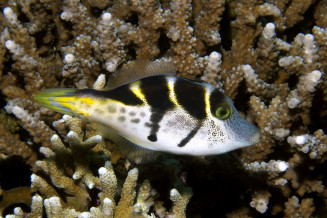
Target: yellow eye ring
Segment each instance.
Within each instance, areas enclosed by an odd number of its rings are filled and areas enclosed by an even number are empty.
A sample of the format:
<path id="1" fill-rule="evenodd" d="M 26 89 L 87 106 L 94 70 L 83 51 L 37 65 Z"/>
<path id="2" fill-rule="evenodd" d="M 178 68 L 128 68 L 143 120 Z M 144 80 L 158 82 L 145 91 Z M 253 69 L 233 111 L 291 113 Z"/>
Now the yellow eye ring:
<path id="1" fill-rule="evenodd" d="M 215 112 L 215 116 L 219 119 L 222 120 L 224 120 L 230 117 L 231 113 L 231 111 L 230 107 L 229 107 L 225 105 L 218 107 Z"/>

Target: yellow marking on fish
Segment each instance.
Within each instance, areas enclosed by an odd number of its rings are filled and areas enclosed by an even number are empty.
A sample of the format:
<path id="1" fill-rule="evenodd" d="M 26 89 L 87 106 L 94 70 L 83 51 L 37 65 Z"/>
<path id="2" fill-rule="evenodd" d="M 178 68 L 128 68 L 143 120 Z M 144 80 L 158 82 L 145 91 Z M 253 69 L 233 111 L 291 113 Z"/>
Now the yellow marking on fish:
<path id="1" fill-rule="evenodd" d="M 207 117 L 212 118 L 211 110 L 210 101 L 210 95 L 211 93 L 209 89 L 207 88 L 205 88 L 205 109 L 207 116 Z"/>
<path id="2" fill-rule="evenodd" d="M 178 102 L 174 91 L 175 79 L 169 78 L 168 79 L 168 84 L 169 94 L 169 98 L 173 104 L 174 103 L 176 106 L 180 106 Z"/>
<path id="3" fill-rule="evenodd" d="M 85 106 L 92 106 L 92 105 L 97 102 L 93 99 L 89 97 L 80 97 L 73 96 L 69 97 L 54 97 L 52 100 L 56 102 L 57 102 L 64 107 L 69 109 L 79 114 L 84 116 L 88 116 L 90 115 L 88 111 L 85 108 Z"/>
<path id="4" fill-rule="evenodd" d="M 93 104 L 97 102 L 93 99 L 89 97 L 77 97 L 77 100 L 81 101 L 80 102 L 89 106 L 93 105 Z"/>
<path id="5" fill-rule="evenodd" d="M 132 83 L 131 83 L 129 87 L 130 89 L 135 95 L 136 96 L 146 105 L 148 105 L 148 103 L 140 87 L 140 81 L 136 81 Z"/>

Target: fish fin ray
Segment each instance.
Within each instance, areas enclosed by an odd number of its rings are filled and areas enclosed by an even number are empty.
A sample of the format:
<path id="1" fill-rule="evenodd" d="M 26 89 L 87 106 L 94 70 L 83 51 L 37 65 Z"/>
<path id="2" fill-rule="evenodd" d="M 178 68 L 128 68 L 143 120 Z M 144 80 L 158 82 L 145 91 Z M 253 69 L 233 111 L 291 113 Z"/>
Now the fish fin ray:
<path id="1" fill-rule="evenodd" d="M 127 158 L 129 160 L 138 164 L 142 164 L 151 162 L 155 160 L 159 154 L 159 152 L 157 151 L 150 150 L 142 147 L 134 143 L 122 136 L 115 130 L 109 127 L 102 124 L 97 123 L 96 128 L 100 133 L 100 134 L 106 138 L 107 138 L 116 144 L 118 149 L 121 153 L 123 157 Z"/>
<path id="2" fill-rule="evenodd" d="M 107 83 L 105 89 L 108 90 L 127 84 L 146 77 L 158 75 L 169 75 L 176 76 L 176 69 L 173 64 L 166 62 L 151 62 L 144 60 L 137 60 L 128 63 L 123 66 L 120 70 L 112 74 Z"/>

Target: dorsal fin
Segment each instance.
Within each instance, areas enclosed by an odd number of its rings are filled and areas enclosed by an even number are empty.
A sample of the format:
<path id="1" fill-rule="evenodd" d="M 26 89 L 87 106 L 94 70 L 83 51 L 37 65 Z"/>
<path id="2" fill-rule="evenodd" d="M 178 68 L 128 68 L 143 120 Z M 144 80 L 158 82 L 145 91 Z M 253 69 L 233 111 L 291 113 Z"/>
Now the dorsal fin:
<path id="1" fill-rule="evenodd" d="M 119 134 L 118 132 L 111 128 L 107 126 L 103 125 L 99 123 L 96 123 L 96 128 L 100 133 L 102 136 L 110 140 L 116 144 L 119 151 L 121 152 L 122 156 L 133 162 L 138 164 L 142 164 L 150 162 L 155 160 L 158 156 L 160 152 L 155 151 L 144 148 L 130 141 Z"/>
<path id="2" fill-rule="evenodd" d="M 175 76 L 176 74 L 176 69 L 173 64 L 166 62 L 160 61 L 162 62 L 156 61 L 158 62 L 151 62 L 144 60 L 135 60 L 137 61 L 132 61 L 126 64 L 118 71 L 112 74 L 112 75 L 108 80 L 106 87 L 107 90 L 115 88 L 132 82 L 146 77 L 157 75 L 171 75 Z"/>

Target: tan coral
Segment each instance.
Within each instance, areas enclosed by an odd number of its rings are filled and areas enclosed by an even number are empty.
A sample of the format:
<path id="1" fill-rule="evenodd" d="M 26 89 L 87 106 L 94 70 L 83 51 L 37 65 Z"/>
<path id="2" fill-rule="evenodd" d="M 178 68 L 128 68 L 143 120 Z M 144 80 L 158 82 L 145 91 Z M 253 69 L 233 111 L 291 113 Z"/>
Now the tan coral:
<path id="1" fill-rule="evenodd" d="M 264 28 L 259 39 L 258 46 L 256 49 L 257 60 L 256 63 L 256 71 L 259 75 L 260 80 L 261 79 L 266 79 L 264 80 L 270 79 L 273 77 L 272 73 L 276 72 L 277 65 L 277 61 L 276 61 L 279 54 L 279 52 L 276 48 L 275 41 L 276 41 L 275 36 L 275 25 L 272 23 L 268 23 Z"/>
<path id="2" fill-rule="evenodd" d="M 63 4 L 63 11 L 60 16 L 62 20 L 70 21 L 73 25 L 73 29 L 72 34 L 76 37 L 82 34 L 86 35 L 91 34 L 95 27 L 94 19 L 88 16 L 88 12 L 86 7 L 78 1 L 76 0 L 65 0 Z"/>
<path id="3" fill-rule="evenodd" d="M 71 117 L 64 118 L 72 130 L 73 128 L 77 132 L 71 131 L 67 134 L 67 139 L 71 145 L 67 149 L 60 139 L 58 135 L 53 135 L 51 138 L 51 148 L 40 147 L 40 151 L 48 158 L 46 160 L 37 162 L 37 164 L 44 172 L 48 173 L 55 187 L 62 189 L 71 196 L 66 196 L 67 204 L 78 210 L 85 210 L 89 200 L 89 196 L 83 182 L 90 190 L 95 186 L 100 187 L 100 182 L 98 178 L 93 175 L 89 168 L 92 152 L 89 151 L 103 139 L 99 136 L 93 136 L 82 142 L 84 134 L 81 130 L 81 127 L 76 125 L 75 121 L 79 121 Z M 54 195 L 59 196 L 55 190 L 41 178 L 33 174 L 32 181 L 32 185 L 36 187 L 44 197 L 48 198 Z M 65 166 L 67 171 L 71 166 L 71 162 L 73 162 L 75 168 L 71 178 L 65 174 L 65 172 L 60 168 Z M 62 167 L 58 165 L 61 161 Z M 75 181 L 79 181 L 76 185 Z M 62 203 L 66 204 L 62 199 Z"/>
<path id="4" fill-rule="evenodd" d="M 124 181 L 123 189 L 121 194 L 121 198 L 119 202 L 115 211 L 115 217 L 119 217 L 126 218 L 131 217 L 133 213 L 133 205 L 136 194 L 135 187 L 136 187 L 136 183 L 138 176 L 138 170 L 139 169 L 135 168 L 130 171 L 129 172 L 125 182 Z"/>
<path id="5" fill-rule="evenodd" d="M 57 82 L 53 74 L 48 73 L 52 66 L 47 63 L 50 59 L 49 60 L 40 58 L 39 53 L 36 48 L 35 39 L 28 34 L 27 29 L 23 27 L 21 23 L 18 21 L 17 16 L 10 7 L 7 7 L 3 10 L 9 25 L 7 30 L 9 34 L 6 38 L 5 46 L 13 55 L 16 62 L 13 66 L 23 75 L 26 82 L 26 88 L 27 92 L 34 93 L 43 85 L 49 87 L 56 86 Z"/>
<path id="6" fill-rule="evenodd" d="M 100 179 L 102 186 L 99 196 L 101 200 L 101 204 L 97 207 L 86 208 L 85 197 L 88 197 L 87 192 L 75 184 L 71 183 L 72 179 L 64 176 L 53 175 L 59 172 L 58 169 L 51 169 L 56 167 L 54 162 L 50 163 L 46 167 L 53 182 L 58 187 L 62 188 L 72 196 L 67 197 L 67 202 L 63 200 L 54 188 L 43 179 L 37 175 L 33 174 L 31 178 L 32 182 L 32 187 L 36 188 L 41 194 L 41 196 L 37 194 L 32 198 L 31 211 L 28 215 L 32 217 L 36 216 L 42 213 L 44 205 L 47 217 L 65 217 L 69 216 L 96 217 L 110 217 L 114 218 L 127 217 L 154 217 L 149 214 L 150 208 L 154 203 L 154 197 L 157 193 L 151 187 L 149 181 L 144 181 L 139 189 L 136 201 L 135 202 L 138 172 L 137 168 L 130 170 L 125 181 L 121 192 L 121 196 L 117 206 L 112 200 L 117 192 L 116 176 L 113 171 L 112 166 L 110 162 L 106 162 L 105 166 L 99 169 Z M 192 194 L 190 188 L 184 188 L 181 196 L 176 189 L 172 189 L 171 199 L 174 203 L 170 215 L 167 211 L 163 212 L 173 217 L 185 217 L 185 208 Z M 13 214 L 20 217 L 22 210 L 16 207 Z M 54 154 L 49 151 L 48 155 L 52 156 Z M 78 197 L 73 195 L 78 193 Z M 42 195 L 44 199 L 42 204 Z M 79 193 L 74 192 L 79 190 Z"/>
<path id="7" fill-rule="evenodd" d="M 220 28 L 220 24 L 221 18 L 225 8 L 224 7 L 225 1 L 220 0 L 204 1 L 194 1 L 195 6 L 194 8 L 195 18 L 194 35 L 200 40 L 201 40 L 209 46 L 217 45 L 221 42 L 221 38 L 219 32 Z"/>
<path id="8" fill-rule="evenodd" d="M 101 19 L 98 24 L 97 29 L 99 32 L 98 36 L 96 40 L 92 42 L 92 46 L 98 53 L 102 52 L 99 55 L 100 61 L 102 58 L 105 63 L 105 67 L 107 71 L 112 72 L 116 71 L 118 67 L 124 60 L 126 55 L 124 49 L 124 45 L 123 41 L 119 38 L 118 31 L 118 27 L 115 22 L 115 18 L 113 18 L 111 13 L 106 12 L 102 14 Z M 122 29 L 124 27 L 119 27 Z"/>
<path id="9" fill-rule="evenodd" d="M 289 133 L 290 122 L 290 118 L 287 106 L 278 95 L 274 98 L 273 98 L 269 106 L 267 108 L 260 100 L 258 97 L 252 96 L 250 100 L 250 104 L 254 111 L 256 115 L 256 120 L 261 131 L 262 132 L 261 141 L 257 144 L 248 148 L 243 149 L 242 154 L 243 152 L 244 157 L 253 158 L 257 160 L 264 158 L 273 151 L 271 146 L 275 145 L 274 141 L 276 139 L 280 140 L 285 138 Z M 251 153 L 257 156 L 249 155 Z"/>
<path id="10" fill-rule="evenodd" d="M 157 57 L 160 52 L 158 46 L 158 42 L 160 35 L 159 28 L 162 28 L 165 21 L 163 17 L 163 11 L 157 1 L 152 0 L 140 1 L 136 0 L 132 0 L 132 10 L 137 12 L 139 15 L 139 26 L 128 32 L 128 34 L 137 46 L 136 53 L 138 59 L 143 59 L 152 60 Z"/>
<path id="11" fill-rule="evenodd" d="M 267 3 L 261 5 L 260 2 L 255 0 L 249 1 L 245 1 L 236 2 L 230 5 L 235 8 L 236 20 L 231 23 L 235 33 L 234 33 L 231 50 L 224 53 L 225 59 L 222 64 L 222 69 L 227 70 L 244 63 L 252 64 L 255 60 L 253 51 L 251 51 L 251 45 L 253 41 L 262 31 L 262 27 L 256 23 L 256 19 L 260 16 L 277 16 L 281 13 L 275 6 Z"/>
<path id="12" fill-rule="evenodd" d="M 181 193 L 176 189 L 172 189 L 170 192 L 170 198 L 173 202 L 174 203 L 172 208 L 171 209 L 172 217 L 178 218 L 179 217 L 186 217 L 185 210 L 186 212 L 186 206 L 193 194 L 191 190 L 190 189 L 186 189 Z"/>
<path id="13" fill-rule="evenodd" d="M 5 209 L 10 206 L 14 204 L 20 204 L 18 203 L 29 205 L 31 205 L 31 200 L 32 192 L 35 191 L 33 188 L 27 187 L 20 187 L 8 190 L 2 190 L 0 186 L 0 195 L 1 199 L 0 204 L 0 216 L 2 216 Z"/>
<path id="14" fill-rule="evenodd" d="M 322 70 L 323 68 L 326 73 L 327 69 L 327 32 L 327 27 L 323 28 L 319 27 L 320 26 L 315 26 L 312 31 L 315 39 L 316 41 L 317 46 L 319 46 L 319 52 L 318 50 L 319 57 L 319 61 L 320 61 L 322 65 Z"/>
<path id="15" fill-rule="evenodd" d="M 292 197 L 287 200 L 289 201 L 285 203 L 285 209 L 284 211 L 285 217 L 290 217 L 299 216 L 307 218 L 310 217 L 315 208 L 314 209 L 313 203 L 313 199 L 311 198 L 306 198 L 301 200 L 301 203 L 300 203 L 298 198 L 295 196 Z"/>
<path id="16" fill-rule="evenodd" d="M 19 136 L 18 134 L 14 134 L 6 130 L 4 126 L 0 123 L 0 151 L 1 155 L 3 155 L 7 157 L 15 156 L 15 155 L 19 156 L 23 159 L 25 163 L 31 166 L 34 164 L 37 159 L 37 155 L 31 148 L 28 144 L 21 141 Z"/>
<path id="17" fill-rule="evenodd" d="M 34 142 L 37 143 L 41 143 L 45 146 L 49 147 L 50 145 L 49 140 L 50 138 L 54 133 L 44 122 L 39 119 L 40 115 L 42 112 L 40 110 L 36 111 L 33 115 L 29 113 L 26 109 L 37 108 L 37 106 L 31 102 L 27 100 L 21 99 L 14 99 L 16 100 L 12 100 L 9 104 L 8 103 L 5 109 L 6 109 L 7 113 L 11 113 L 15 114 L 15 116 L 21 120 L 25 129 L 29 131 L 29 132 L 34 138 Z"/>
<path id="18" fill-rule="evenodd" d="M 288 5 L 288 1 L 282 0 L 274 0 L 275 3 L 282 13 L 276 18 L 277 28 L 284 30 L 288 27 L 292 27 L 293 26 L 299 21 L 303 19 L 303 14 L 307 11 L 309 7 L 313 2 L 314 1 L 307 1 L 299 0 L 293 1 L 289 4 Z"/>
<path id="19" fill-rule="evenodd" d="M 191 1 L 188 0 L 182 1 L 173 0 L 170 4 L 171 9 L 164 11 L 164 17 L 166 20 L 165 24 L 165 28 L 167 32 L 167 36 L 171 39 L 171 51 L 173 56 L 172 61 L 176 66 L 181 76 L 195 77 L 195 76 L 200 74 L 200 67 L 201 63 L 197 60 L 198 56 L 195 51 L 196 43 L 196 39 L 193 35 L 193 28 L 189 26 L 188 16 L 183 15 L 189 13 L 192 9 Z"/>
<path id="20" fill-rule="evenodd" d="M 315 131 L 313 135 L 303 134 L 305 135 L 292 136 L 288 137 L 287 141 L 291 146 L 304 153 L 307 153 L 311 159 L 319 159 L 323 158 L 322 161 L 325 161 L 324 154 L 327 150 L 327 137 L 324 133 L 322 129 Z"/>
<path id="21" fill-rule="evenodd" d="M 102 187 L 102 191 L 99 195 L 101 202 L 106 198 L 113 202 L 114 205 L 115 203 L 115 198 L 114 200 L 115 194 L 115 192 L 117 188 L 117 179 L 115 174 L 113 168 L 112 164 L 110 162 L 106 162 L 105 167 L 101 167 L 99 170 L 99 178 L 101 182 Z"/>

